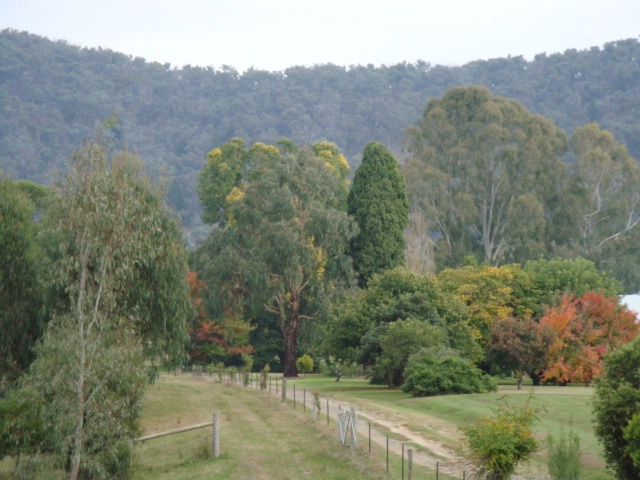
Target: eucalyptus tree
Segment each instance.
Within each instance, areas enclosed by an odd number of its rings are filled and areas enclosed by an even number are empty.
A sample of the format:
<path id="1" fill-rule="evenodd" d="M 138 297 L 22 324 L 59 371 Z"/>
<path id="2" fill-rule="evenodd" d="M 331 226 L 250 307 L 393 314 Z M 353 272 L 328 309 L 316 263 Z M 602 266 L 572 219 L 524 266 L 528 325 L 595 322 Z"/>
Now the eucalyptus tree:
<path id="1" fill-rule="evenodd" d="M 267 312 L 277 318 L 283 342 L 285 376 L 297 376 L 296 362 L 299 334 L 302 322 L 322 317 L 328 293 L 333 285 L 350 278 L 350 263 L 345 253 L 346 244 L 355 232 L 355 226 L 344 210 L 344 177 L 326 157 L 332 156 L 328 148 L 319 149 L 320 154 L 306 148 L 299 148 L 290 142 L 281 142 L 278 147 L 259 144 L 248 150 L 242 179 L 223 197 L 218 193 L 221 207 L 217 207 L 217 226 L 195 255 L 194 266 L 208 285 L 208 306 L 214 317 L 223 322 L 227 319 L 240 317 L 250 321 Z M 208 177 L 204 173 L 201 177 L 201 192 L 214 192 L 218 185 L 207 185 Z M 272 154 L 256 167 L 254 152 L 258 150 Z M 219 148 L 222 153 L 227 148 L 226 144 Z M 204 172 L 211 168 L 208 161 Z"/>
<path id="2" fill-rule="evenodd" d="M 83 470 L 96 478 L 111 478 L 128 441 L 136 434 L 146 376 L 144 358 L 180 359 L 187 341 L 186 321 L 192 314 L 189 298 L 186 258 L 180 233 L 158 190 L 142 177 L 140 163 L 127 153 L 111 157 L 100 144 L 88 143 L 77 150 L 70 162 L 68 174 L 53 186 L 49 208 L 43 220 L 43 237 L 49 260 L 45 282 L 49 289 L 51 317 L 42 341 L 36 350 L 37 357 L 24 379 L 20 396 L 28 406 L 20 429 L 25 454 L 24 469 L 36 464 L 50 472 L 65 469 L 69 479 L 77 479 Z"/>
<path id="3" fill-rule="evenodd" d="M 456 266 L 468 253 L 477 253 L 490 264 L 540 255 L 544 250 L 546 219 L 553 214 L 559 185 L 564 173 L 564 166 L 560 159 L 567 147 L 566 136 L 551 121 L 532 114 L 518 102 L 493 95 L 483 86 L 451 88 L 442 98 L 429 100 L 420 121 L 407 131 L 407 147 L 411 157 L 407 164 L 408 189 L 412 207 L 424 210 L 436 241 L 441 263 Z"/>
<path id="4" fill-rule="evenodd" d="M 575 234 L 571 236 L 575 241 L 575 248 L 581 255 L 589 255 L 600 252 L 607 244 L 624 239 L 635 230 L 640 228 L 640 166 L 628 153 L 626 146 L 618 142 L 610 132 L 600 129 L 597 124 L 591 123 L 575 130 L 571 139 L 571 146 L 575 159 L 570 168 L 570 195 L 575 200 L 566 206 L 572 210 L 575 221 Z"/>

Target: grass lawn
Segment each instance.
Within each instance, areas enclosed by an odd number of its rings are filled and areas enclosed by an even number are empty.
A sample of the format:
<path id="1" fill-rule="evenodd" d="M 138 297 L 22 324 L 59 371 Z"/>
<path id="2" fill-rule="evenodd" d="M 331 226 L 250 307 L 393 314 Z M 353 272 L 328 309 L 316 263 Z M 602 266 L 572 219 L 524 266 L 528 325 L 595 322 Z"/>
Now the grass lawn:
<path id="1" fill-rule="evenodd" d="M 213 412 L 220 412 L 221 456 L 217 459 L 210 458 L 211 428 L 206 428 L 139 443 L 135 450 L 133 480 L 151 479 L 169 480 L 217 478 L 232 479 L 386 479 L 397 478 L 401 470 L 399 458 L 391 456 L 390 473 L 386 473 L 385 450 L 375 445 L 370 456 L 367 449 L 361 446 L 354 450 L 338 444 L 336 423 L 327 426 L 325 421 L 313 422 L 309 408 L 304 414 L 301 408 L 293 409 L 290 403 L 283 404 L 267 393 L 212 382 L 206 379 L 163 375 L 145 396 L 142 420 L 144 435 L 211 421 Z M 417 467 L 413 470 L 423 479 L 431 474 L 426 469 Z"/>
<path id="2" fill-rule="evenodd" d="M 139 443 L 135 450 L 131 480 L 166 479 L 177 480 L 214 478 L 237 479 L 394 479 L 400 477 L 401 465 L 398 455 L 390 455 L 389 473 L 386 472 L 386 453 L 384 447 L 374 444 L 370 455 L 362 437 L 356 450 L 338 445 L 336 424 L 326 425 L 325 417 L 314 423 L 309 409 L 293 408 L 291 402 L 284 404 L 268 393 L 214 382 L 208 379 L 183 376 L 162 375 L 145 396 L 141 425 L 145 435 L 211 421 L 213 412 L 220 412 L 221 442 L 221 458 L 211 459 L 211 427 Z M 370 385 L 365 380 L 344 378 L 339 382 L 324 376 L 311 375 L 291 382 L 296 384 L 298 390 L 317 391 L 342 403 L 351 404 L 386 421 L 404 426 L 428 439 L 456 448 L 461 446 L 459 427 L 482 416 L 491 414 L 492 408 L 505 398 L 513 405 L 522 405 L 529 401 L 541 408 L 535 430 L 543 445 L 548 432 L 556 435 L 572 418 L 573 428 L 580 436 L 585 470 L 582 480 L 609 480 L 591 424 L 591 403 L 592 389 L 583 387 L 527 387 L 519 392 L 512 386 L 503 386 L 498 393 L 420 398 L 414 398 L 399 391 Z M 9 479 L 13 464 L 13 459 L 4 459 L 0 464 L 0 479 Z M 436 478 L 433 471 L 414 464 L 414 478 Z M 532 463 L 539 468 L 545 464 L 546 452 L 541 450 Z M 453 478 L 440 474 L 440 480 L 449 480 Z"/>
<path id="3" fill-rule="evenodd" d="M 519 392 L 514 385 L 501 386 L 498 393 L 415 398 L 396 390 L 390 390 L 383 386 L 372 386 L 362 379 L 342 378 L 339 383 L 328 377 L 312 375 L 295 381 L 299 387 L 320 391 L 323 395 L 350 402 L 366 411 L 376 412 L 388 420 L 394 420 L 427 438 L 440 441 L 444 444 L 454 448 L 461 447 L 459 428 L 480 417 L 492 414 L 492 408 L 504 401 L 514 406 L 521 406 L 529 402 L 540 409 L 539 419 L 534 428 L 543 448 L 548 432 L 557 437 L 562 428 L 568 428 L 571 421 L 574 431 L 579 435 L 584 469 L 584 480 L 608 480 L 613 478 L 606 472 L 600 448 L 593 432 L 591 405 L 593 389 L 585 387 L 554 387 L 546 386 L 536 387 L 526 386 Z M 546 465 L 546 452 L 544 448 L 535 455 L 533 464 Z"/>

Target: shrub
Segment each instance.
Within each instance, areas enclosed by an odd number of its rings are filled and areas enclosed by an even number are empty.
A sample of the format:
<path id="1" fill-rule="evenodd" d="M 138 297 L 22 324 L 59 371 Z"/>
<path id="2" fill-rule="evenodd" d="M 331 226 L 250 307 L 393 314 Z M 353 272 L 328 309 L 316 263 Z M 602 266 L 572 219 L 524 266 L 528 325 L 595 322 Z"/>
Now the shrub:
<path id="1" fill-rule="evenodd" d="M 593 402 L 595 433 L 604 450 L 604 455 L 608 468 L 620 479 L 635 479 L 640 478 L 640 462 L 636 462 L 632 456 L 633 446 L 640 444 L 634 440 L 636 431 L 640 438 L 640 428 L 636 428 L 638 420 L 634 420 L 640 404 L 640 336 L 634 340 L 611 352 L 604 359 L 604 374 L 597 380 Z"/>
<path id="2" fill-rule="evenodd" d="M 402 387 L 403 391 L 414 396 L 429 396 L 449 394 L 459 394 L 482 393 L 496 390 L 496 386 L 492 379 L 469 361 L 459 356 L 453 349 L 423 349 L 410 357 L 404 373 L 405 382 Z"/>
<path id="3" fill-rule="evenodd" d="M 306 373 L 311 373 L 314 369 L 314 361 L 309 355 L 305 354 L 296 360 L 296 367 L 298 371 L 303 372 L 306 376 Z"/>
<path id="4" fill-rule="evenodd" d="M 567 434 L 563 427 L 557 440 L 552 435 L 548 435 L 547 439 L 548 461 L 549 474 L 553 480 L 577 480 L 581 478 L 580 451 L 580 437 L 570 428 Z"/>
<path id="5" fill-rule="evenodd" d="M 475 473 L 478 478 L 486 478 L 492 480 L 507 480 L 520 462 L 525 461 L 539 448 L 530 428 L 537 419 L 535 410 L 527 406 L 520 408 L 511 407 L 506 403 L 498 408 L 493 417 L 484 417 L 468 427 L 462 429 L 471 454 L 471 459 L 475 466 Z"/>

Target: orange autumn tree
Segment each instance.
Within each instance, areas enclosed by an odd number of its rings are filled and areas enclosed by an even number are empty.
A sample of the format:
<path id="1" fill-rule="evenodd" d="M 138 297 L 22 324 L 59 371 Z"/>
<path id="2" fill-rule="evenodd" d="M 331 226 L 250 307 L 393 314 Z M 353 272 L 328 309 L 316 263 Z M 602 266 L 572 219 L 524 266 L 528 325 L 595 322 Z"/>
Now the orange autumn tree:
<path id="1" fill-rule="evenodd" d="M 197 313 L 190 329 L 190 335 L 189 358 L 196 363 L 211 363 L 224 362 L 231 355 L 253 354 L 253 346 L 247 344 L 249 333 L 253 328 L 245 322 L 236 320 L 232 315 L 221 323 L 208 319 L 202 297 L 202 293 L 207 287 L 204 281 L 199 279 L 196 272 L 188 272 L 188 282 L 190 289 L 190 296 L 192 304 Z"/>
<path id="2" fill-rule="evenodd" d="M 546 311 L 539 323 L 548 326 L 556 332 L 555 340 L 550 346 L 547 366 L 543 375 L 544 380 L 555 380 L 561 383 L 582 383 L 588 386 L 593 379 L 602 374 L 602 358 L 610 351 L 638 336 L 640 332 L 634 313 L 620 306 L 618 296 L 608 297 L 596 292 L 588 292 L 578 298 L 568 295 L 563 296 L 559 303 Z"/>

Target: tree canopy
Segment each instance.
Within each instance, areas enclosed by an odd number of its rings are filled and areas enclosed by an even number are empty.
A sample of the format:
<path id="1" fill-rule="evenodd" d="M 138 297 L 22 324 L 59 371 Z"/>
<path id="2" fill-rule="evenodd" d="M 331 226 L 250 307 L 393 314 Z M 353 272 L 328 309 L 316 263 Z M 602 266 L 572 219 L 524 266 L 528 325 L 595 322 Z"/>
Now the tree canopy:
<path id="1" fill-rule="evenodd" d="M 577 210 L 575 217 L 576 227 L 576 249 L 585 256 L 600 251 L 606 244 L 629 234 L 635 229 L 640 229 L 640 165 L 628 154 L 627 147 L 616 140 L 611 132 L 600 129 L 596 123 L 590 123 L 575 130 L 571 139 L 572 150 L 576 160 L 570 165 L 571 172 L 570 187 L 571 194 L 579 198 L 571 203 L 571 208 Z"/>
<path id="2" fill-rule="evenodd" d="M 402 383 L 404 367 L 408 356 L 424 347 L 447 347 L 456 349 L 459 355 L 474 362 L 480 360 L 482 353 L 471 328 L 469 311 L 461 301 L 444 291 L 434 277 L 421 277 L 399 268 L 382 272 L 372 278 L 366 289 L 355 292 L 342 303 L 335 306 L 326 327 L 325 343 L 323 347 L 324 354 L 347 364 L 355 362 L 372 369 L 373 381 L 384 382 L 398 386 Z M 408 336 L 403 341 L 397 338 L 402 335 Z M 408 334 L 413 329 L 416 334 Z"/>
<path id="3" fill-rule="evenodd" d="M 548 309 L 540 320 L 541 324 L 554 330 L 555 336 L 549 350 L 548 363 L 542 378 L 555 380 L 562 383 L 573 382 L 589 385 L 594 378 L 601 375 L 603 358 L 615 349 L 637 337 L 640 333 L 635 314 L 627 309 L 620 306 L 618 297 L 609 297 L 593 292 L 588 292 L 580 297 L 564 296 L 558 304 Z"/>
<path id="4" fill-rule="evenodd" d="M 473 62 L 459 67 L 446 67 L 421 61 L 384 66 L 362 65 L 340 66 L 328 64 L 309 67 L 293 66 L 277 73 L 251 69 L 241 73 L 229 66 L 210 67 L 178 66 L 151 62 L 106 49 L 81 48 L 62 41 L 53 41 L 24 32 L 5 30 L 0 33 L 0 63 L 6 67 L 0 79 L 0 168 L 13 178 L 49 184 L 50 172 L 62 169 L 66 157 L 108 116 L 118 117 L 106 135 L 116 148 L 129 147 L 143 158 L 152 177 L 166 177 L 169 202 L 179 214 L 194 246 L 206 236 L 198 201 L 197 180 L 204 151 L 238 136 L 250 145 L 259 142 L 274 144 L 279 138 L 288 137 L 300 144 L 311 144 L 323 139 L 332 139 L 356 167 L 366 144 L 375 138 L 383 142 L 401 161 L 402 141 L 406 127 L 416 122 L 429 99 L 439 97 L 456 85 L 483 85 L 502 97 L 516 99 L 530 111 L 551 119 L 567 133 L 594 120 L 627 146 L 632 157 L 640 158 L 638 91 L 640 43 L 637 39 L 620 40 L 597 47 L 548 55 L 541 53 L 530 61 L 518 56 Z"/>
<path id="5" fill-rule="evenodd" d="M 421 120 L 407 132 L 407 145 L 411 157 L 407 171 L 411 204 L 424 211 L 428 222 L 439 238 L 437 245 L 444 264 L 457 265 L 468 252 L 477 253 L 483 261 L 493 264 L 528 255 L 535 255 L 544 251 L 545 218 L 549 216 L 564 166 L 560 158 L 568 146 L 565 134 L 549 120 L 531 113 L 518 102 L 495 96 L 486 87 L 453 87 L 442 98 L 429 100 Z"/>
<path id="6" fill-rule="evenodd" d="M 297 376 L 296 366 L 299 330 L 303 321 L 315 318 L 322 314 L 324 300 L 334 283 L 348 281 L 350 265 L 345 255 L 346 243 L 354 235 L 355 227 L 344 210 L 344 174 L 337 175 L 323 148 L 320 153 L 285 142 L 280 148 L 270 146 L 260 147 L 274 153 L 269 160 L 256 169 L 248 169 L 245 182 L 234 188 L 225 198 L 225 226 L 213 230 L 209 238 L 197 252 L 195 263 L 210 288 L 209 307 L 217 319 L 238 317 L 251 321 L 267 312 L 277 318 L 284 345 L 284 372 L 286 376 Z"/>

